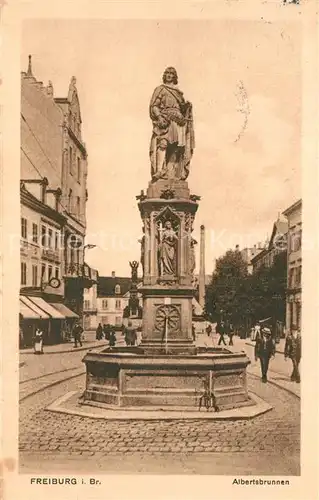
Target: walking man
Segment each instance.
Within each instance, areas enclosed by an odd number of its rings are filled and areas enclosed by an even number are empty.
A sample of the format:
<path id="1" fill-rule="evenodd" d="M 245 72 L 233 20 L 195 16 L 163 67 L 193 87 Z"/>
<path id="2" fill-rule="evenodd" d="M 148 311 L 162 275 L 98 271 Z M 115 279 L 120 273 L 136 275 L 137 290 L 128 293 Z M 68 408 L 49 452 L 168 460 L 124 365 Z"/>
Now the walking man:
<path id="1" fill-rule="evenodd" d="M 270 358 L 275 356 L 275 343 L 271 336 L 271 330 L 268 328 L 263 328 L 260 335 L 258 335 L 256 339 L 255 350 L 255 360 L 260 359 L 261 370 L 262 376 L 262 382 L 267 383 L 267 374 Z"/>
<path id="2" fill-rule="evenodd" d="M 222 321 L 218 323 L 216 327 L 216 333 L 218 333 L 220 335 L 218 343 L 218 345 L 221 345 L 222 341 L 225 346 L 226 346 L 226 344 L 224 336 L 226 332 L 225 331 L 225 325 L 223 321 Z"/>
<path id="3" fill-rule="evenodd" d="M 229 346 L 233 346 L 234 345 L 233 342 L 234 331 L 233 326 L 231 323 L 229 323 L 228 328 L 228 333 L 227 331 L 229 338 Z"/>
<path id="4" fill-rule="evenodd" d="M 300 378 L 299 365 L 301 358 L 301 336 L 299 332 L 296 327 L 293 327 L 292 332 L 286 336 L 286 340 L 284 352 L 285 359 L 290 358 L 293 366 L 293 370 L 291 376 L 291 381 L 295 381 L 296 383 L 300 383 Z"/>
<path id="5" fill-rule="evenodd" d="M 74 348 L 78 348 L 78 342 L 82 348 L 82 343 L 81 336 L 83 332 L 83 329 L 81 325 L 77 322 L 74 326 L 73 330 L 74 344 Z"/>

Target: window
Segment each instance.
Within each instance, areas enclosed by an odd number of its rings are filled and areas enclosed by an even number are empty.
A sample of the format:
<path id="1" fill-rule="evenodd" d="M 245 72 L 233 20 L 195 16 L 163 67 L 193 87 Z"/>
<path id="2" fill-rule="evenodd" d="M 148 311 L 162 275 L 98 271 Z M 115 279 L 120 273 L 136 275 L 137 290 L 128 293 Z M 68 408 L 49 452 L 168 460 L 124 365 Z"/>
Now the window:
<path id="1" fill-rule="evenodd" d="M 107 316 L 102 316 L 101 321 L 102 325 L 106 324 L 105 325 L 109 324 L 109 317 Z"/>
<path id="2" fill-rule="evenodd" d="M 81 160 L 78 156 L 77 161 L 77 180 L 80 184 L 81 180 Z"/>
<path id="3" fill-rule="evenodd" d="M 116 318 L 116 326 L 120 326 L 122 323 L 122 318 L 123 317 L 119 316 L 117 317 Z"/>
<path id="4" fill-rule="evenodd" d="M 46 226 L 42 225 L 41 228 L 41 245 L 44 249 L 46 246 Z"/>
<path id="5" fill-rule="evenodd" d="M 56 251 L 59 247 L 59 233 L 57 232 L 55 232 L 55 249 Z"/>
<path id="6" fill-rule="evenodd" d="M 48 280 L 49 282 L 52 276 L 52 272 L 53 270 L 52 266 L 49 265 L 48 268 Z"/>
<path id="7" fill-rule="evenodd" d="M 118 299 L 117 298 L 115 308 L 117 309 L 121 309 L 121 301 L 122 300 Z"/>
<path id="8" fill-rule="evenodd" d="M 289 282 L 288 284 L 289 288 L 293 288 L 294 284 L 295 268 L 293 268 L 289 270 Z"/>
<path id="9" fill-rule="evenodd" d="M 84 300 L 84 308 L 85 310 L 89 310 L 90 308 L 90 301 L 88 300 Z"/>
<path id="10" fill-rule="evenodd" d="M 108 303 L 107 299 L 103 299 L 102 302 L 102 309 L 108 309 Z"/>
<path id="11" fill-rule="evenodd" d="M 48 247 L 51 248 L 53 247 L 53 233 L 52 229 L 48 229 Z"/>
<path id="12" fill-rule="evenodd" d="M 25 239 L 27 239 L 27 219 L 22 217 L 21 220 L 21 237 Z"/>
<path id="13" fill-rule="evenodd" d="M 72 147 L 69 147 L 69 172 L 72 176 L 73 174 L 73 170 L 72 166 L 73 158 L 73 152 Z"/>
<path id="14" fill-rule="evenodd" d="M 69 213 L 72 213 L 72 189 L 69 190 L 68 201 L 68 209 Z"/>
<path id="15" fill-rule="evenodd" d="M 38 243 L 38 225 L 35 223 L 33 223 L 32 226 L 32 242 L 34 243 Z"/>
<path id="16" fill-rule="evenodd" d="M 32 268 L 32 285 L 33 287 L 37 287 L 38 283 L 38 267 L 37 265 L 33 265 Z"/>
<path id="17" fill-rule="evenodd" d="M 42 264 L 41 269 L 41 282 L 44 282 L 46 278 L 46 265 L 44 264 Z"/>
<path id="18" fill-rule="evenodd" d="M 296 286 L 300 286 L 301 284 L 302 268 L 300 265 L 297 269 L 296 267 L 296 271 L 295 282 Z"/>
<path id="19" fill-rule="evenodd" d="M 21 285 L 26 285 L 27 283 L 27 264 L 25 262 L 21 262 Z"/>
<path id="20" fill-rule="evenodd" d="M 76 212 L 77 216 L 80 216 L 80 198 L 81 197 L 77 196 L 76 203 L 77 204 L 76 207 Z"/>
<path id="21" fill-rule="evenodd" d="M 57 266 L 55 269 L 55 278 L 59 279 L 59 269 Z"/>
<path id="22" fill-rule="evenodd" d="M 117 284 L 115 287 L 115 294 L 117 294 L 117 295 L 121 293 L 121 290 L 120 285 Z"/>

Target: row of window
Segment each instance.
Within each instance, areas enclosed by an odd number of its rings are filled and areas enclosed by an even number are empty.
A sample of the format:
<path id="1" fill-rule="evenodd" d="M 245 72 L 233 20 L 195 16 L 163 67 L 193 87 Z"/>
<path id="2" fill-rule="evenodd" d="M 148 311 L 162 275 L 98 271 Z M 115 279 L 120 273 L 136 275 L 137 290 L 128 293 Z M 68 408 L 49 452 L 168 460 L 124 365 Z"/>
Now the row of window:
<path id="1" fill-rule="evenodd" d="M 72 189 L 69 190 L 68 201 L 68 209 L 69 213 L 79 216 L 81 216 L 81 200 L 79 196 L 78 196 L 74 198 L 73 194 L 72 193 Z M 75 205 L 74 203 L 75 200 Z"/>
<path id="2" fill-rule="evenodd" d="M 105 310 L 109 309 L 108 300 L 106 299 L 102 299 L 102 309 Z M 115 307 L 116 309 L 121 310 L 122 308 L 122 304 L 120 299 L 116 299 L 115 303 Z M 90 304 L 91 304 L 90 300 L 84 300 L 84 308 L 88 310 L 89 308 L 90 310 Z"/>
<path id="3" fill-rule="evenodd" d="M 61 232 L 55 231 L 51 228 L 43 224 L 41 226 L 41 237 L 39 234 L 39 225 L 33 222 L 32 225 L 32 236 L 31 241 L 38 245 L 40 241 L 41 246 L 45 248 L 58 249 L 59 247 L 59 241 L 61 237 Z M 21 237 L 24 239 L 28 239 L 29 234 L 28 227 L 28 221 L 25 217 L 21 217 Z"/>
<path id="4" fill-rule="evenodd" d="M 21 276 L 20 281 L 22 286 L 26 286 L 28 282 L 28 272 L 32 271 L 32 287 L 38 287 L 42 283 L 48 282 L 52 277 L 60 278 L 60 269 L 57 267 L 54 268 L 52 265 L 41 264 L 41 278 L 39 284 L 38 265 L 32 264 L 32 267 L 25 262 L 21 262 L 20 268 L 21 270 Z"/>
<path id="5" fill-rule="evenodd" d="M 113 322 L 113 318 L 111 319 L 107 316 L 102 316 L 101 321 L 102 325 L 112 324 Z M 115 316 L 115 325 L 117 326 L 121 326 L 123 321 L 121 316 L 117 316 L 116 318 Z"/>

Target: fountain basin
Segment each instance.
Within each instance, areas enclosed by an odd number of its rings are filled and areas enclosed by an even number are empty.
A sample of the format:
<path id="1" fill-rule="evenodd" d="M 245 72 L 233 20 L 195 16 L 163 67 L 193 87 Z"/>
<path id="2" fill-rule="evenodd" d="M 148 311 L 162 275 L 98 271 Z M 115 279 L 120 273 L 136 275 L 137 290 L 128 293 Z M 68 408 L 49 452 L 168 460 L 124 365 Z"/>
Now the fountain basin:
<path id="1" fill-rule="evenodd" d="M 93 350 L 88 352 L 83 359 L 86 366 L 86 388 L 84 392 L 82 402 L 86 404 L 96 404 L 115 409 L 124 408 L 130 409 L 192 411 L 198 411 L 200 404 L 205 405 L 206 395 L 212 395 L 210 400 L 220 410 L 255 404 L 249 397 L 247 389 L 246 368 L 250 361 L 245 353 L 236 353 L 220 348 L 197 348 L 195 354 L 183 355 L 165 353 L 165 349 L 160 349 L 153 355 L 145 354 L 142 347 L 115 347 L 102 350 Z"/>

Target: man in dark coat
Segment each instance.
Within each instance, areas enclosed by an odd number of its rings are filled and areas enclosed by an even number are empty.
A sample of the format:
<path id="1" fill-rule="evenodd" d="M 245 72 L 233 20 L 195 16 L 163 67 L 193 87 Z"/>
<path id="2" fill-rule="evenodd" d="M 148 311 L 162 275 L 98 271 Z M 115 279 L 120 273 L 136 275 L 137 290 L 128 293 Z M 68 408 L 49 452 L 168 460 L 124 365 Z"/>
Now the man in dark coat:
<path id="1" fill-rule="evenodd" d="M 225 325 L 223 321 L 221 321 L 217 324 L 216 329 L 216 333 L 218 333 L 220 335 L 218 343 L 218 345 L 221 345 L 222 341 L 225 346 L 226 346 L 226 343 L 224 337 L 225 333 Z"/>
<path id="2" fill-rule="evenodd" d="M 294 327 L 291 333 L 287 335 L 284 352 L 285 360 L 289 357 L 292 361 L 293 366 L 293 370 L 291 376 L 291 381 L 296 381 L 294 382 L 300 383 L 300 378 L 299 365 L 301 358 L 301 336 L 299 331 Z"/>
<path id="3" fill-rule="evenodd" d="M 260 359 L 261 370 L 262 376 L 262 382 L 267 383 L 267 374 L 270 358 L 275 356 L 275 343 L 271 335 L 271 330 L 265 327 L 262 330 L 260 335 L 256 338 L 255 351 L 255 360 Z"/>
<path id="4" fill-rule="evenodd" d="M 79 343 L 82 348 L 82 342 L 81 338 L 83 331 L 83 329 L 79 322 L 74 325 L 73 331 L 74 343 L 74 347 L 77 348 Z"/>
<path id="5" fill-rule="evenodd" d="M 101 340 L 102 338 L 102 336 L 103 332 L 101 323 L 100 322 L 96 330 L 96 338 L 97 340 Z"/>

